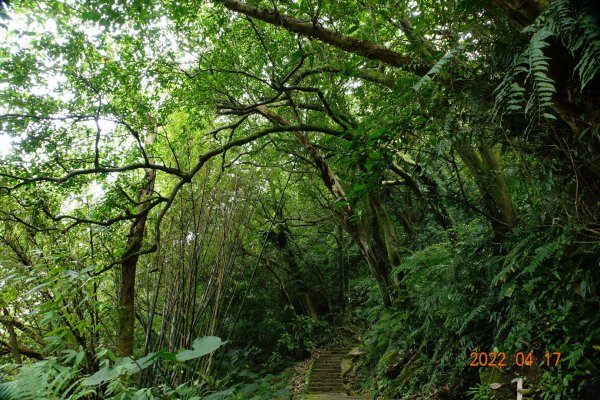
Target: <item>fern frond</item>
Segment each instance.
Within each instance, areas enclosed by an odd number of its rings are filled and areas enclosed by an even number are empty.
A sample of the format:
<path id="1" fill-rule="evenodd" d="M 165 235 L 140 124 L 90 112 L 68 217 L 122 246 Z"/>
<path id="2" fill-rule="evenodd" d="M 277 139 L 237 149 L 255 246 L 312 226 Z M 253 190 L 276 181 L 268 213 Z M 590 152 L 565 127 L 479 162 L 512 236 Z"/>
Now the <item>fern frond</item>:
<path id="1" fill-rule="evenodd" d="M 600 31 L 596 23 L 590 14 L 583 12 L 576 15 L 572 10 L 568 0 L 558 0 L 553 3 L 548 11 L 550 18 L 550 25 L 574 58 L 580 60 L 574 68 L 579 77 L 581 91 L 593 79 L 600 69 Z"/>
<path id="2" fill-rule="evenodd" d="M 559 237 L 558 239 L 545 244 L 535 249 L 535 256 L 530 260 L 528 265 L 519 275 L 527 274 L 531 274 L 537 270 L 541 266 L 543 262 L 547 260 L 559 252 L 563 247 L 563 243 L 561 242 Z"/>
<path id="3" fill-rule="evenodd" d="M 504 110 L 511 112 L 523 110 L 526 115 L 541 117 L 552 114 L 546 111 L 551 105 L 552 97 L 556 91 L 554 82 L 548 75 L 549 59 L 544 53 L 544 49 L 549 46 L 548 40 L 554 36 L 554 32 L 543 25 L 542 27 L 534 31 L 527 46 L 518 53 L 502 81 L 495 91 L 496 100 L 495 109 L 495 115 Z M 527 90 L 518 83 L 519 79 L 523 81 L 531 90 L 526 101 Z"/>
<path id="4" fill-rule="evenodd" d="M 449 51 L 439 60 L 436 63 L 412 88 L 416 91 L 420 91 L 424 84 L 430 81 L 439 74 L 443 67 L 447 64 L 459 54 L 462 54 L 465 50 L 467 44 L 463 43 L 454 48 Z"/>
<path id="5" fill-rule="evenodd" d="M 575 60 L 579 60 L 575 66 L 573 73 L 578 75 L 580 91 L 595 77 L 600 69 L 600 32 L 593 18 L 587 13 L 576 13 L 568 0 L 558 0 L 551 3 L 547 10 L 539 16 L 533 24 L 525 28 L 522 33 L 530 36 L 529 43 L 517 49 L 503 79 L 494 91 L 495 98 L 494 117 L 504 113 L 523 112 L 531 118 L 530 123 L 537 119 L 557 119 L 550 111 L 553 97 L 556 93 L 555 81 L 548 75 L 549 59 L 543 52 L 555 39 L 563 44 Z M 520 82 L 524 83 L 529 90 L 521 86 Z"/>
<path id="6" fill-rule="evenodd" d="M 527 236 L 524 240 L 519 241 L 515 246 L 511 248 L 504 258 L 502 268 L 492 280 L 492 286 L 495 286 L 506 281 L 509 275 L 517 270 L 520 263 L 529 253 L 531 244 L 536 242 L 536 234 L 532 234 Z"/>

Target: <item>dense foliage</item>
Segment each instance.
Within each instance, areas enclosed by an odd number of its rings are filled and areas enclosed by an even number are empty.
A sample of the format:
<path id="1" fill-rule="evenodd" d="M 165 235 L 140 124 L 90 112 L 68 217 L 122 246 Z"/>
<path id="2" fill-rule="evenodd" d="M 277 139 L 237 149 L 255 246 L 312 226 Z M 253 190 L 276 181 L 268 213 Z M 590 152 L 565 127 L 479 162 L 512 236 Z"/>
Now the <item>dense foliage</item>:
<path id="1" fill-rule="evenodd" d="M 420 399 L 514 399 L 515 379 L 521 377 L 537 399 L 595 399 L 600 391 L 600 72 L 600 18 L 592 1 L 572 0 L 324 1 L 320 0 L 104 1 L 0 1 L 0 362 L 0 398 L 14 399 L 235 399 L 292 397 L 292 366 L 341 332 L 359 332 L 361 349 L 355 390 L 385 398 Z M 474 353 L 506 353 L 506 366 L 499 368 L 470 366 Z M 515 354 L 534 354 L 532 365 L 516 366 Z"/>

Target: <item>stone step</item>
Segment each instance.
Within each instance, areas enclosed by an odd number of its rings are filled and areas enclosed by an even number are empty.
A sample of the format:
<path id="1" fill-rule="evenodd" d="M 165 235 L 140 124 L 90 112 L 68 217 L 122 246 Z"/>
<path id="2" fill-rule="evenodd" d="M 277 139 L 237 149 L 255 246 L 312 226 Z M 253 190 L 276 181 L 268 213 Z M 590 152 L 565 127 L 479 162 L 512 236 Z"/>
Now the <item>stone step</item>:
<path id="1" fill-rule="evenodd" d="M 345 392 L 345 388 L 339 383 L 316 383 L 308 386 L 308 387 L 309 392 L 332 392 L 341 393 Z"/>
<path id="2" fill-rule="evenodd" d="M 322 379 L 314 380 L 314 381 L 310 383 L 316 385 L 327 384 L 341 384 L 339 377 L 335 376 L 336 377 L 323 377 Z"/>
<path id="3" fill-rule="evenodd" d="M 341 381 L 339 380 L 334 381 L 330 380 L 324 380 L 322 381 L 316 381 L 312 382 L 309 384 L 309 388 L 314 387 L 322 387 L 327 386 L 327 387 L 331 386 L 342 387 L 343 389 L 343 385 Z"/>
<path id="4" fill-rule="evenodd" d="M 341 378 L 341 374 L 340 370 L 330 371 L 325 371 L 313 370 L 312 375 L 314 379 L 318 379 L 320 377 L 332 377 L 335 379 L 339 379 Z"/>
<path id="5" fill-rule="evenodd" d="M 316 374 L 315 379 L 311 380 L 314 382 L 341 382 L 341 378 L 339 374 L 332 374 L 328 375 L 317 375 Z"/>
<path id="6" fill-rule="evenodd" d="M 339 368 L 332 369 L 314 368 L 313 367 L 312 373 L 315 375 L 331 375 L 340 376 L 341 372 Z"/>

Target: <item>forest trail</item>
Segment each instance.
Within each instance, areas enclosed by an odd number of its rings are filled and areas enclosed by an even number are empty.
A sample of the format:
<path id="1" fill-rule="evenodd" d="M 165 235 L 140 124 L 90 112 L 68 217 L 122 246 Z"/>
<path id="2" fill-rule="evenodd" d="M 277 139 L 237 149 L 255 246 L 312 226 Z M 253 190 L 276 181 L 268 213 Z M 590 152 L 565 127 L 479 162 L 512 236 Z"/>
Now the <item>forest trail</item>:
<path id="1" fill-rule="evenodd" d="M 311 371 L 308 387 L 308 395 L 304 398 L 307 400 L 329 400 L 368 399 L 368 397 L 347 396 L 342 377 L 342 360 L 347 353 L 349 349 L 345 348 L 336 348 L 326 352 L 318 358 L 315 361 Z"/>

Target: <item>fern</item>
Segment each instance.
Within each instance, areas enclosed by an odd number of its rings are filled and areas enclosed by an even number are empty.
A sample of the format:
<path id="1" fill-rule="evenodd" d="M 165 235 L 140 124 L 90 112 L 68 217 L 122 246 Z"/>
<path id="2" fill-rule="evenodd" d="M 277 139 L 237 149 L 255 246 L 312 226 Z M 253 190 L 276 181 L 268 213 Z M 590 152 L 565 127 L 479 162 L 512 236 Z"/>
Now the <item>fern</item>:
<path id="1" fill-rule="evenodd" d="M 549 67 L 548 58 L 544 54 L 543 49 L 549 46 L 548 39 L 554 36 L 553 32 L 547 29 L 543 28 L 538 30 L 534 33 L 526 51 L 527 63 L 529 69 L 527 78 L 525 82 L 530 84 L 531 88 L 533 89 L 525 107 L 525 111 L 526 115 L 540 115 L 546 118 L 555 119 L 552 115 L 543 111 L 550 107 L 552 103 L 552 96 L 556 91 L 553 80 L 547 76 Z"/>
<path id="2" fill-rule="evenodd" d="M 600 34 L 593 18 L 585 13 L 578 13 L 573 10 L 569 0 L 559 0 L 552 3 L 545 12 L 540 15 L 533 24 L 525 28 L 522 33 L 530 37 L 529 42 L 525 45 L 517 48 L 505 75 L 495 91 L 495 117 L 502 113 L 523 112 L 531 118 L 531 123 L 536 119 L 552 120 L 557 118 L 550 112 L 553 97 L 556 92 L 555 82 L 548 76 L 549 59 L 543 52 L 550 45 L 550 41 L 557 41 L 563 44 L 575 60 L 579 60 L 573 70 L 578 76 L 580 91 L 596 76 L 600 68 Z"/>
<path id="3" fill-rule="evenodd" d="M 500 283 L 506 282 L 511 273 L 515 272 L 519 264 L 529 253 L 531 244 L 535 242 L 536 234 L 530 234 L 511 248 L 504 258 L 501 270 L 496 275 L 492 281 L 492 286 L 496 286 Z"/>
<path id="4" fill-rule="evenodd" d="M 495 115 L 504 110 L 509 112 L 524 111 L 526 115 L 541 117 L 548 119 L 555 119 L 555 117 L 547 111 L 552 103 L 552 97 L 556 91 L 554 82 L 548 75 L 549 59 L 544 53 L 544 49 L 549 46 L 549 39 L 555 36 L 554 32 L 546 26 L 537 27 L 532 26 L 526 32 L 532 31 L 533 33 L 529 42 L 522 51 L 518 52 L 502 81 L 495 91 L 496 100 L 495 109 Z M 517 82 L 522 81 L 532 90 L 526 100 L 527 90 Z"/>
<path id="5" fill-rule="evenodd" d="M 600 68 L 600 34 L 597 26 L 593 18 L 588 14 L 584 12 L 576 14 L 572 11 L 568 0 L 558 0 L 553 3 L 548 11 L 550 17 L 549 24 L 554 30 L 555 34 L 558 36 L 574 58 L 580 60 L 574 68 L 579 77 L 581 91 L 591 81 Z"/>
<path id="6" fill-rule="evenodd" d="M 76 391 L 72 390 L 79 384 L 77 378 L 79 370 L 76 368 L 65 367 L 58 362 L 56 358 L 50 358 L 31 365 L 23 367 L 15 380 L 11 382 L 7 382 L 0 385 L 0 399 L 7 400 L 17 399 L 22 400 L 53 399 L 75 399 L 95 392 L 89 388 L 83 391 Z"/>
<path id="7" fill-rule="evenodd" d="M 563 245 L 559 240 L 555 240 L 557 241 L 552 241 L 542 246 L 535 249 L 535 256 L 531 260 L 528 265 L 519 275 L 526 274 L 531 274 L 536 271 L 542 264 L 545 261 L 557 253 L 562 249 Z"/>
<path id="8" fill-rule="evenodd" d="M 456 57 L 464 52 L 467 46 L 467 43 L 462 43 L 457 46 L 449 51 L 439 60 L 436 63 L 413 87 L 416 92 L 420 91 L 424 84 L 430 81 L 439 74 L 443 67 Z"/>

